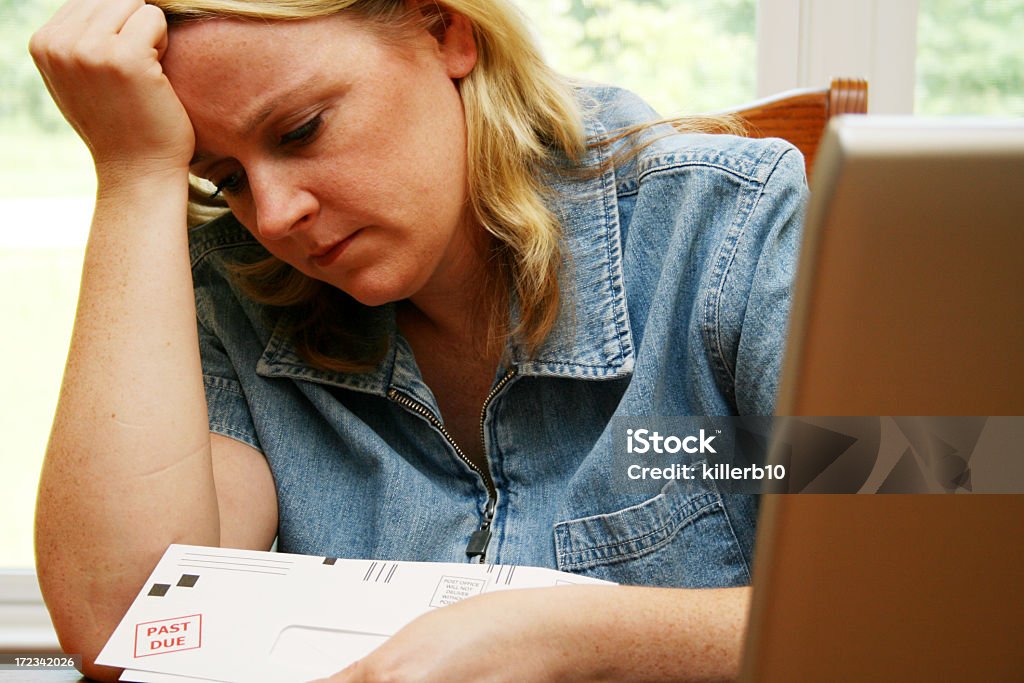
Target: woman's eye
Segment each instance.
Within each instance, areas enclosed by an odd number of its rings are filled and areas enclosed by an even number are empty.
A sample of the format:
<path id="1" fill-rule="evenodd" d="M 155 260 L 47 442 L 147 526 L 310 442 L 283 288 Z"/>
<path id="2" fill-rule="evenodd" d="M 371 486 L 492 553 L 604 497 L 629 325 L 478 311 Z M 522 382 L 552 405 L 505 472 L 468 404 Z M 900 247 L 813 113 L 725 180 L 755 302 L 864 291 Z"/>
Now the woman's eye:
<path id="1" fill-rule="evenodd" d="M 210 196 L 211 199 L 223 194 L 228 195 L 235 194 L 241 191 L 244 187 L 244 173 L 240 171 L 236 171 L 216 183 L 216 189 Z"/>
<path id="2" fill-rule="evenodd" d="M 320 129 L 322 122 L 322 117 L 318 115 L 293 130 L 281 135 L 280 140 L 280 144 L 306 144 L 313 141 Z"/>

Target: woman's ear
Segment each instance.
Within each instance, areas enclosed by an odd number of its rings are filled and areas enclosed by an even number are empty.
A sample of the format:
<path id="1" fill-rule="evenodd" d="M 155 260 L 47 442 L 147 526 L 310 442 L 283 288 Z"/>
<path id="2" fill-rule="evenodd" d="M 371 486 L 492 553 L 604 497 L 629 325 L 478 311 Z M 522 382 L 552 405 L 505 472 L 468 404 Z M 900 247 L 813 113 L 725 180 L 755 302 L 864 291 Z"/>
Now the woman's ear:
<path id="1" fill-rule="evenodd" d="M 448 67 L 448 75 L 453 79 L 466 77 L 477 63 L 477 47 L 472 23 L 464 15 L 449 12 L 446 15 L 445 33 L 441 44 L 441 49 Z"/>
<path id="2" fill-rule="evenodd" d="M 463 78 L 471 72 L 477 61 L 477 47 L 472 24 L 466 17 L 449 9 L 433 0 L 411 0 L 428 22 L 428 30 L 438 43 L 440 54 L 444 62 L 449 77 L 455 79 Z"/>

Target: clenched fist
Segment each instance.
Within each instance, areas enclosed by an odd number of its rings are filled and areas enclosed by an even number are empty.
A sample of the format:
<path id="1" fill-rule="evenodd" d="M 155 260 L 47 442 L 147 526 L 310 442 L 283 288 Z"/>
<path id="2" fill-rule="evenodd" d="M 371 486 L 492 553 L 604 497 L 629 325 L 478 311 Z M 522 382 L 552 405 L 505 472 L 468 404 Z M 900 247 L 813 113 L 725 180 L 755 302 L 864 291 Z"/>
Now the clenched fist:
<path id="1" fill-rule="evenodd" d="M 30 52 L 52 96 L 66 118 L 89 147 L 100 176 L 106 171 L 119 174 L 142 174 L 187 168 L 194 146 L 194 134 L 188 117 L 164 73 L 160 62 L 168 43 L 167 24 L 162 10 L 141 0 L 70 0 L 30 39 Z"/>

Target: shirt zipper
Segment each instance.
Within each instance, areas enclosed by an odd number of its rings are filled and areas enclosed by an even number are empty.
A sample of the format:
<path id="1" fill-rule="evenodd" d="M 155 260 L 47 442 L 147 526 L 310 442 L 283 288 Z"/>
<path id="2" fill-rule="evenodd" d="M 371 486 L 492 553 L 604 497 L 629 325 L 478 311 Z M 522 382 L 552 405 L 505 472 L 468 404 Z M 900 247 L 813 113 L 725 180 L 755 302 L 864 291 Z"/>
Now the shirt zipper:
<path id="1" fill-rule="evenodd" d="M 428 407 L 391 387 L 388 392 L 388 398 L 422 416 L 443 435 L 461 460 L 483 480 L 488 496 L 481 527 L 473 533 L 467 546 L 466 553 L 469 558 L 480 563 L 484 563 L 497 501 L 497 490 L 490 475 L 470 460 L 438 418 Z M 506 373 L 492 388 L 483 402 L 480 417 L 480 435 L 482 450 L 486 457 L 485 421 L 487 408 L 493 399 L 516 374 L 516 368 L 512 367 Z"/>

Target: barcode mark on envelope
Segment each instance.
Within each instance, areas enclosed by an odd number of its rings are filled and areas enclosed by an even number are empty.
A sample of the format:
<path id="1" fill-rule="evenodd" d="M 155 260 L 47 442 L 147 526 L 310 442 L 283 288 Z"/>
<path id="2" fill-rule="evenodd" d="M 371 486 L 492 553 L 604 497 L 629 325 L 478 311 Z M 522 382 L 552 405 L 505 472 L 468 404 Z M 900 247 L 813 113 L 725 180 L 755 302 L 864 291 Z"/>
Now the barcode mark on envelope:
<path id="1" fill-rule="evenodd" d="M 370 564 L 362 580 L 365 582 L 390 583 L 398 567 L 398 563 L 379 562 L 375 561 Z"/>
<path id="2" fill-rule="evenodd" d="M 486 571 L 495 586 L 503 584 L 506 585 L 512 585 L 513 577 L 516 571 L 517 565 L 504 565 L 490 564 Z M 494 568 L 498 570 L 497 575 L 493 575 Z"/>

